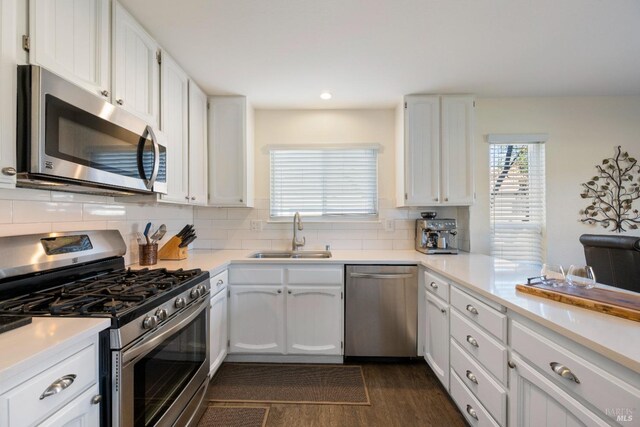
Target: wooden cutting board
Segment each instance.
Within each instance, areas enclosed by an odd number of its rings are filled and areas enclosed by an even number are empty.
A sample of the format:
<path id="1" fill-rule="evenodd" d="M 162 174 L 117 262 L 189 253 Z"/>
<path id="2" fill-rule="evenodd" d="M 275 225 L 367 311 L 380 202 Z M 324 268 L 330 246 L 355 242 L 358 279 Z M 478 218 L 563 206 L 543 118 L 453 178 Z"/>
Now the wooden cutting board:
<path id="1" fill-rule="evenodd" d="M 640 294 L 634 294 L 599 288 L 586 289 L 567 285 L 560 287 L 554 287 L 542 284 L 526 285 L 517 284 L 515 288 L 519 291 L 560 302 L 603 313 L 627 319 L 640 322 Z"/>

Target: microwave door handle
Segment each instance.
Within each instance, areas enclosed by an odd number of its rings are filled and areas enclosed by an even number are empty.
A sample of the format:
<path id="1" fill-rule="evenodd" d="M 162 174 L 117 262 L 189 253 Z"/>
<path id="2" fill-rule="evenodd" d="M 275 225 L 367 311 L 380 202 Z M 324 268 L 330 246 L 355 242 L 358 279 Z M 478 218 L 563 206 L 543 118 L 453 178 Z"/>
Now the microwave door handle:
<path id="1" fill-rule="evenodd" d="M 160 148 L 158 143 L 157 138 L 151 126 L 147 125 L 146 130 L 151 138 L 153 146 L 154 152 L 154 164 L 151 178 L 149 180 L 146 185 L 149 190 L 151 190 L 156 182 L 159 170 L 160 164 Z"/>

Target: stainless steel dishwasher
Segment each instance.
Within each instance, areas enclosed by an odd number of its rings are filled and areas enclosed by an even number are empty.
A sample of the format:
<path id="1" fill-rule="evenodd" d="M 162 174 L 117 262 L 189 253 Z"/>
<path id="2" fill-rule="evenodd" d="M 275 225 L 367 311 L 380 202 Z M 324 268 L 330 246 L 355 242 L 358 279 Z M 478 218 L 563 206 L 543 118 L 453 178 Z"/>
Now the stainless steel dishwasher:
<path id="1" fill-rule="evenodd" d="M 345 356 L 374 357 L 417 357 L 417 303 L 418 299 L 417 284 L 417 266 L 347 265 L 346 270 Z"/>

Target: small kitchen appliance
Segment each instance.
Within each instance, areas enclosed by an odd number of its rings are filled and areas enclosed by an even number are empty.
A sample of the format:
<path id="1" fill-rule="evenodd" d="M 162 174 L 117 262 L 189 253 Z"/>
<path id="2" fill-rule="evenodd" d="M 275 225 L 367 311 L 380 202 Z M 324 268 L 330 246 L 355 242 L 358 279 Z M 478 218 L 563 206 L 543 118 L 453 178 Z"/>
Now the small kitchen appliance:
<path id="1" fill-rule="evenodd" d="M 455 219 L 416 219 L 416 236 L 415 247 L 417 251 L 427 254 L 458 254 L 456 238 L 457 234 L 457 223 Z"/>
<path id="2" fill-rule="evenodd" d="M 125 268 L 124 255 L 127 248 L 118 230 L 71 232 L 5 237 L 0 237 L 0 316 L 35 316 L 102 317 L 111 319 L 111 327 L 100 335 L 100 361 L 102 426 L 187 426 L 196 424 L 203 408 L 202 404 L 208 381 L 209 367 L 209 273 L 199 270 L 135 269 Z"/>

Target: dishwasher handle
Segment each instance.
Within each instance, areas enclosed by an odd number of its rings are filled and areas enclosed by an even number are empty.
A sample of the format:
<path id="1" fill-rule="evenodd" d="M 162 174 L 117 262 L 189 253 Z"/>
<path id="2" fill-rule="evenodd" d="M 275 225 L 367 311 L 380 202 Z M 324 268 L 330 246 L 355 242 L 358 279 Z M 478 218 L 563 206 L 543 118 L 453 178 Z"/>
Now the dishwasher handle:
<path id="1" fill-rule="evenodd" d="M 413 278 L 415 274 L 409 273 L 355 273 L 353 272 L 349 274 L 351 278 L 359 278 L 382 279 L 406 279 Z"/>

